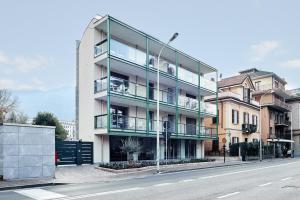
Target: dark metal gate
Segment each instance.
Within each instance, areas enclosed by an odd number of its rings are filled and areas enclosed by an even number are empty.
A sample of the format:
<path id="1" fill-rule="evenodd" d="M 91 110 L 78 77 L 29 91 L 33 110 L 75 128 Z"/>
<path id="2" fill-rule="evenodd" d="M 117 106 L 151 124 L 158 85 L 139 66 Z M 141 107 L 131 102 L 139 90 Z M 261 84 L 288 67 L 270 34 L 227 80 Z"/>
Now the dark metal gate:
<path id="1" fill-rule="evenodd" d="M 75 164 L 79 165 L 84 164 L 93 164 L 93 142 L 72 141 L 56 141 L 55 148 L 57 155 L 58 159 L 57 164 L 60 165 L 68 165 Z"/>

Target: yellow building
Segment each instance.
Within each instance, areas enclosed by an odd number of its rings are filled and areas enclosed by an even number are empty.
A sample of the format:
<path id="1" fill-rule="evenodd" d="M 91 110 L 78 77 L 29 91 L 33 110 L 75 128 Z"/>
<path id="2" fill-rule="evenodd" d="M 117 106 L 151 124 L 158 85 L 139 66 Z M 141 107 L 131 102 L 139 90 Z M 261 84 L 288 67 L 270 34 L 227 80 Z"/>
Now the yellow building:
<path id="1" fill-rule="evenodd" d="M 219 122 L 218 130 L 219 130 L 219 141 L 207 141 L 205 144 L 205 148 L 206 152 L 217 151 L 222 149 L 223 144 L 222 142 L 223 138 L 226 138 L 226 148 L 228 149 L 230 144 L 241 142 L 254 142 L 259 141 L 260 136 L 258 124 L 259 124 L 259 116 L 260 110 L 259 103 L 253 100 L 252 93 L 256 90 L 251 80 L 250 76 L 246 74 L 235 76 L 223 79 L 218 82 L 218 87 L 219 91 L 218 98 Z M 216 118 L 206 118 L 205 121 L 205 126 L 213 128 L 217 127 L 216 126 Z M 205 98 L 205 102 L 215 102 L 217 97 L 213 96 L 209 96 Z"/>

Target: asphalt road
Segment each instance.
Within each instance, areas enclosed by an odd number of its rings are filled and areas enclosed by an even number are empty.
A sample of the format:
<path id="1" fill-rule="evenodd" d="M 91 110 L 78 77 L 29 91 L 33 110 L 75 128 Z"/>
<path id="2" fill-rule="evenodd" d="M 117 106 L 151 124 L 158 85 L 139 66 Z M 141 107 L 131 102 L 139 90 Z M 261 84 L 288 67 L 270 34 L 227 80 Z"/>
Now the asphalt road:
<path id="1" fill-rule="evenodd" d="M 295 159 L 275 160 L 270 162 L 266 162 L 235 166 L 197 170 L 163 174 L 159 174 L 146 177 L 127 180 L 88 184 L 65 185 L 37 188 L 6 191 L 0 192 L 0 199 L 3 200 L 51 199 L 64 200 L 75 200 L 79 199 L 90 200 L 117 200 L 121 199 L 128 200 L 142 199 L 165 200 L 198 200 L 219 199 L 242 200 L 254 199 L 273 200 L 279 199 L 300 200 L 300 158 L 293 158 Z"/>

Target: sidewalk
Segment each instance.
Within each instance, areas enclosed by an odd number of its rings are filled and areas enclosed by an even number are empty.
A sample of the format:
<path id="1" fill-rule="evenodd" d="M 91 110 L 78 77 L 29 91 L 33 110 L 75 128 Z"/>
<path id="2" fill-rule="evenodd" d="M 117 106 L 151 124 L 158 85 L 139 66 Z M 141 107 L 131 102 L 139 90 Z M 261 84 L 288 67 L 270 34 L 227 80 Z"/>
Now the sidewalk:
<path id="1" fill-rule="evenodd" d="M 4 181 L 0 181 L 0 190 L 14 189 L 30 187 L 38 187 L 50 185 L 65 184 L 93 183 L 98 182 L 102 182 L 113 181 L 136 178 L 140 178 L 152 175 L 156 173 L 156 166 L 153 166 L 135 169 L 113 170 L 101 168 L 96 165 L 85 165 L 81 166 L 61 166 L 57 167 L 56 171 L 56 175 L 55 179 L 51 178 L 47 179 L 32 179 L 22 180 Z M 255 163 L 255 161 L 247 162 L 243 162 L 236 160 L 231 160 L 224 163 L 220 160 L 217 160 L 213 162 L 191 163 L 185 164 L 165 165 L 161 166 L 161 173 L 168 173 L 180 171 L 193 170 L 227 166 L 240 165 L 252 163 Z"/>

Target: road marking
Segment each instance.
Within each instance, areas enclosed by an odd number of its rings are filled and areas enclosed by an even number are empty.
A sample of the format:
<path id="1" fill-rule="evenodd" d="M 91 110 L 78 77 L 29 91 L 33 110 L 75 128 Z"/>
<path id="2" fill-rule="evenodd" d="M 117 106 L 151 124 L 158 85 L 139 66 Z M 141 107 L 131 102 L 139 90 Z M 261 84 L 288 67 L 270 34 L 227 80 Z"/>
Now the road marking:
<path id="1" fill-rule="evenodd" d="M 272 183 L 273 182 L 269 182 L 264 184 L 258 185 L 261 187 L 268 186 L 266 185 L 271 185 Z"/>
<path id="2" fill-rule="evenodd" d="M 73 200 L 87 198 L 93 197 L 106 195 L 113 194 L 122 193 L 124 192 L 135 191 L 143 188 L 139 187 L 134 187 L 136 188 L 123 189 L 111 191 L 102 192 L 98 193 L 91 194 L 87 194 L 75 196 L 63 198 L 59 198 L 59 200 Z"/>
<path id="3" fill-rule="evenodd" d="M 183 183 L 195 181 L 195 179 L 185 179 L 187 180 L 183 180 L 179 182 L 185 182 Z"/>
<path id="4" fill-rule="evenodd" d="M 288 177 L 286 178 L 280 180 L 283 181 L 284 181 L 292 179 L 292 177 Z"/>
<path id="5" fill-rule="evenodd" d="M 297 162 L 290 162 L 292 163 L 287 163 L 276 165 L 269 166 L 265 167 L 257 168 L 247 170 L 243 170 L 239 171 L 231 172 L 215 175 L 208 176 L 204 177 L 200 177 L 197 179 L 205 179 L 216 178 L 224 176 L 232 175 L 237 174 L 248 172 L 250 172 L 254 171 L 267 169 L 272 168 L 279 167 L 292 164 L 299 163 Z"/>
<path id="6" fill-rule="evenodd" d="M 155 187 L 158 187 L 170 185 L 173 183 L 159 183 L 161 184 L 152 185 Z"/>
<path id="7" fill-rule="evenodd" d="M 67 197 L 64 195 L 48 191 L 41 189 L 25 189 L 23 190 L 16 190 L 15 192 L 24 196 L 25 196 L 38 200 L 47 200 L 51 199 L 62 198 Z"/>
<path id="8" fill-rule="evenodd" d="M 225 198 L 228 197 L 239 194 L 241 192 L 233 192 L 235 193 L 230 193 L 222 196 L 216 197 L 219 199 Z"/>

